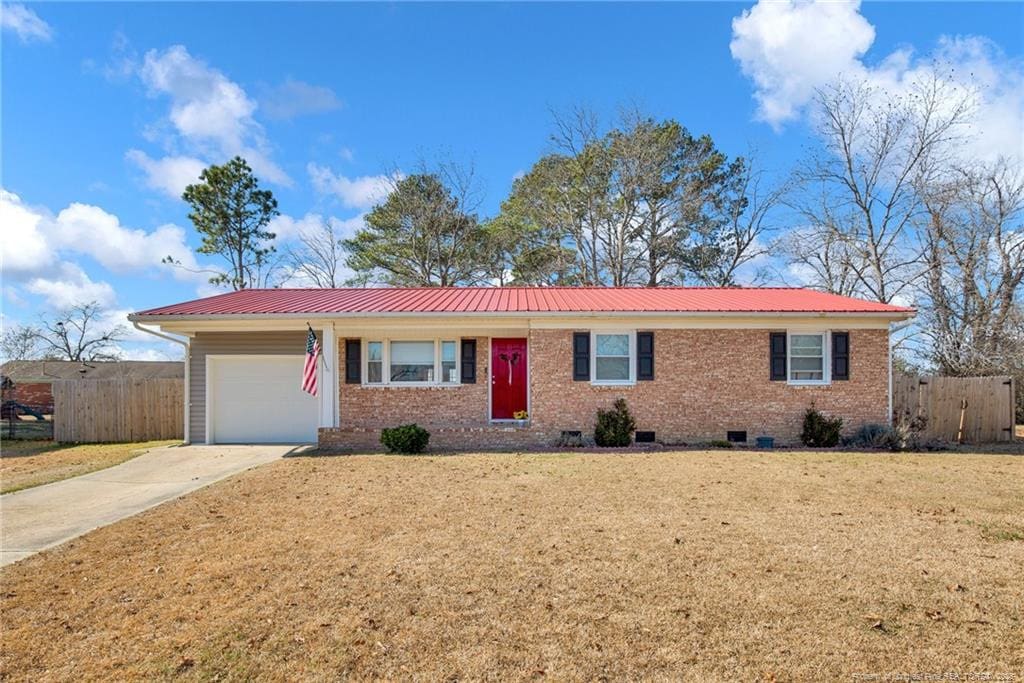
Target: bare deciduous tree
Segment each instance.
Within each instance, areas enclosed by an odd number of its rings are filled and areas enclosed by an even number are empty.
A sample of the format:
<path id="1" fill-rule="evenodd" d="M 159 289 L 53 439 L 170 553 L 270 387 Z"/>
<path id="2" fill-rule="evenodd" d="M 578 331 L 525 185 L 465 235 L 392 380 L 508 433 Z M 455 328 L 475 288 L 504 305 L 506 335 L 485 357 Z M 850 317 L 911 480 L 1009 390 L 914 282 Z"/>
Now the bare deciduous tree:
<path id="1" fill-rule="evenodd" d="M 928 219 L 924 224 L 923 235 L 926 269 L 922 282 L 923 334 L 929 341 L 930 356 L 937 369 L 944 374 L 963 375 L 1007 372 L 1024 374 L 1024 318 L 1021 301 L 1022 282 L 1024 278 L 1024 176 L 1009 163 L 1002 161 L 989 167 L 956 168 L 942 179 L 920 188 Z"/>
<path id="2" fill-rule="evenodd" d="M 341 278 L 344 262 L 346 257 L 341 247 L 341 235 L 335 220 L 328 218 L 320 222 L 316 227 L 307 229 L 298 235 L 298 244 L 289 249 L 286 255 L 287 268 L 290 274 L 289 279 L 296 280 L 320 288 L 334 288 L 343 285 Z"/>
<path id="3" fill-rule="evenodd" d="M 789 269 L 789 275 L 795 277 L 799 283 L 827 292 L 844 296 L 856 296 L 859 288 L 858 278 L 851 264 L 851 257 L 847 250 L 847 243 L 842 239 L 841 234 L 829 225 L 792 229 L 773 244 Z M 785 283 L 792 278 L 782 273 L 779 278 Z"/>
<path id="4" fill-rule="evenodd" d="M 38 358 L 42 355 L 38 338 L 38 330 L 30 325 L 15 325 L 4 330 L 0 342 L 0 360 L 6 361 L 11 360 L 33 360 Z"/>
<path id="5" fill-rule="evenodd" d="M 48 358 L 75 361 L 89 361 L 118 360 L 120 355 L 117 345 L 124 337 L 126 330 L 122 325 L 98 329 L 103 310 L 97 302 L 76 305 L 63 311 L 51 318 L 43 318 L 35 332 L 36 337 L 42 348 L 42 355 Z"/>
<path id="6" fill-rule="evenodd" d="M 794 200 L 797 209 L 814 229 L 833 232 L 843 248 L 836 251 L 847 259 L 845 266 L 857 279 L 857 293 L 887 304 L 907 290 L 920 270 L 921 246 L 913 238 L 913 221 L 922 208 L 915 184 L 934 167 L 938 169 L 971 113 L 971 96 L 934 72 L 902 93 L 883 92 L 868 84 L 841 81 L 817 92 L 816 128 L 825 148 L 810 159 L 798 173 L 803 192 Z"/>

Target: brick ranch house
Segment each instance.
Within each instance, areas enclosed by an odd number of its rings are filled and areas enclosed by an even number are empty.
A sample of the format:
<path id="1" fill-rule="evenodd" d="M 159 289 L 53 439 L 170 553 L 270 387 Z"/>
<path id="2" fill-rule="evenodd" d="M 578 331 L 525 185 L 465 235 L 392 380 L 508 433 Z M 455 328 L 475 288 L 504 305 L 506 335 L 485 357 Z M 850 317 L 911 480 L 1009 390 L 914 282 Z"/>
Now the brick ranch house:
<path id="1" fill-rule="evenodd" d="M 635 416 L 638 431 L 652 432 L 659 443 L 682 443 L 762 434 L 787 444 L 797 440 L 804 410 L 813 403 L 825 413 L 841 416 L 850 431 L 865 423 L 885 423 L 891 419 L 890 324 L 912 317 L 914 310 L 795 288 L 549 288 L 272 289 L 239 291 L 135 313 L 128 318 L 140 328 L 155 326 L 184 340 L 187 347 L 185 433 L 192 443 L 313 442 L 335 449 L 378 449 L 380 429 L 414 421 L 431 431 L 431 446 L 443 449 L 542 447 L 554 445 L 565 430 L 592 436 L 596 413 L 623 396 Z M 308 322 L 322 344 L 318 398 L 307 395 L 300 388 Z M 525 422 L 511 419 L 521 409 L 529 414 Z"/>

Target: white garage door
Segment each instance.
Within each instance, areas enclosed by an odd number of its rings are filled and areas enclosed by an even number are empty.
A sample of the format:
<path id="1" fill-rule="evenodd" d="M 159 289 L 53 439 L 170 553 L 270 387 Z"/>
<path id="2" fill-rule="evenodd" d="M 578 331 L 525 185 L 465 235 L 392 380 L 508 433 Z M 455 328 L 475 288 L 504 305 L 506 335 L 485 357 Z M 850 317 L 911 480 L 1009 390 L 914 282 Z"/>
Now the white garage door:
<path id="1" fill-rule="evenodd" d="M 207 435 L 209 443 L 304 443 L 317 441 L 318 412 L 319 400 L 300 390 L 304 356 L 219 356 L 207 358 L 207 388 L 208 416 Z"/>

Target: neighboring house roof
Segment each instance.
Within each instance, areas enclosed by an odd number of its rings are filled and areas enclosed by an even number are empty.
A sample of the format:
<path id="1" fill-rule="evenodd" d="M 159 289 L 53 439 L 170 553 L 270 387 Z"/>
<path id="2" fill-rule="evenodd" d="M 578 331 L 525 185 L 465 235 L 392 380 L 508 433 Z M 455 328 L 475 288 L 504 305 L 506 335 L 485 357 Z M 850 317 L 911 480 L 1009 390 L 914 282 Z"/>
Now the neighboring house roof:
<path id="1" fill-rule="evenodd" d="M 105 379 L 124 378 L 141 379 L 164 378 L 184 378 L 184 361 L 89 361 L 85 363 L 69 361 L 51 360 L 24 360 L 22 361 L 9 361 L 0 366 L 0 374 L 10 378 L 17 383 L 44 383 L 59 379 Z"/>
<path id="2" fill-rule="evenodd" d="M 289 316 L 298 315 L 450 314 L 603 313 L 843 313 L 886 314 L 907 318 L 915 309 L 889 305 L 800 288 L 738 288 L 664 287 L 653 288 L 567 287 L 471 287 L 435 288 L 264 289 L 247 289 L 134 313 L 129 319 L 181 317 Z"/>

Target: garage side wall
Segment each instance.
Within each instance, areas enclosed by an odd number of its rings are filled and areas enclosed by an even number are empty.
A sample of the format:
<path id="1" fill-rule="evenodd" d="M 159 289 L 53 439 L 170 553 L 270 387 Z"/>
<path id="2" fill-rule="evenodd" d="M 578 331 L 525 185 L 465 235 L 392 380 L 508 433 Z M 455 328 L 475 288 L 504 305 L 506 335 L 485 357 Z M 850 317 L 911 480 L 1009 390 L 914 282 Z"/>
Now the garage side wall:
<path id="1" fill-rule="evenodd" d="M 306 331 L 281 331 L 275 332 L 241 333 L 197 333 L 191 342 L 189 399 L 190 403 L 190 440 L 194 443 L 204 443 L 206 438 L 206 356 L 220 354 L 256 355 L 261 354 L 278 354 L 301 355 L 305 352 Z"/>

